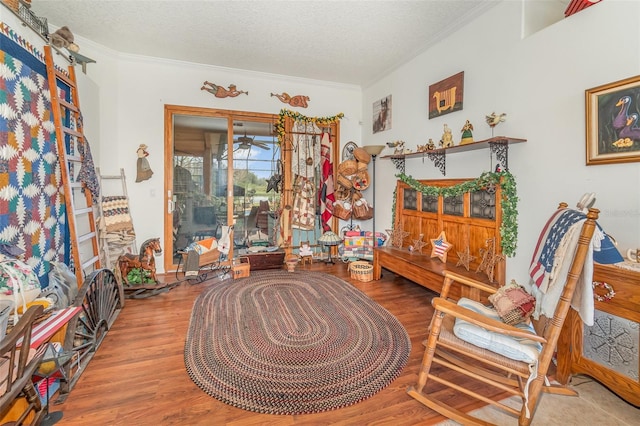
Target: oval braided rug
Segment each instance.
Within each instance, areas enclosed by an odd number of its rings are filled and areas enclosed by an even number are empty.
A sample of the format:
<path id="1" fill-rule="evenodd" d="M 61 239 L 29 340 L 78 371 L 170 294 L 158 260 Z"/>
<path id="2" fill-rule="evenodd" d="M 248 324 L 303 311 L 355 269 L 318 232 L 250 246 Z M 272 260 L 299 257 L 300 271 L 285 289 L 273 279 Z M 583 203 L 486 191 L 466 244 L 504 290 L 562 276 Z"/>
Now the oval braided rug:
<path id="1" fill-rule="evenodd" d="M 402 325 L 393 315 L 348 283 L 331 275 L 315 272 L 262 271 L 240 280 L 231 280 L 215 285 L 201 293 L 194 304 L 185 346 L 185 363 L 191 379 L 207 394 L 232 406 L 260 413 L 279 414 L 300 414 L 321 412 L 351 405 L 375 394 L 397 378 L 407 362 L 411 347 L 410 339 Z"/>

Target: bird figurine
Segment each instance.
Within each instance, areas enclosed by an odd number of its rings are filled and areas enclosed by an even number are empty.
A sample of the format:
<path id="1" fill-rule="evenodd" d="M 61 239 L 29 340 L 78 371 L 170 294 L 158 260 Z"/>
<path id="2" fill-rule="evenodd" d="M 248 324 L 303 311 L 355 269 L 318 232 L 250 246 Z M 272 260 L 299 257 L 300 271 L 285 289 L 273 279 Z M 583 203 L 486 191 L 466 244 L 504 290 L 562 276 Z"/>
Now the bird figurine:
<path id="1" fill-rule="evenodd" d="M 486 116 L 486 121 L 488 125 L 492 128 L 494 127 L 501 122 L 507 121 L 506 120 L 507 113 L 496 114 L 494 111 L 492 114 Z"/>
<path id="2" fill-rule="evenodd" d="M 392 142 L 388 142 L 386 143 L 388 147 L 393 148 L 394 148 L 394 155 L 397 154 L 404 154 L 405 152 L 404 146 L 405 142 L 401 140 L 399 140 Z"/>

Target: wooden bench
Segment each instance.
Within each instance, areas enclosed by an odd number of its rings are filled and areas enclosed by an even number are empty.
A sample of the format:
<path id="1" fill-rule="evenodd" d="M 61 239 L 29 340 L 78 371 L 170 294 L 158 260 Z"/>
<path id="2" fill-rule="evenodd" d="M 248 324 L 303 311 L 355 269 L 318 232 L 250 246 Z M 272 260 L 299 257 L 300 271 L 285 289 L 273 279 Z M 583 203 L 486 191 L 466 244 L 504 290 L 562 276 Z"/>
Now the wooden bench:
<path id="1" fill-rule="evenodd" d="M 394 221 L 394 227 L 401 225 L 409 235 L 405 237 L 401 248 L 388 246 L 374 248 L 374 280 L 380 279 L 383 268 L 413 281 L 437 293 L 441 291 L 445 269 L 485 282 L 496 287 L 504 284 L 505 278 L 506 261 L 498 262 L 494 268 L 494 278 L 492 282 L 484 271 L 475 272 L 482 261 L 480 249 L 486 250 L 487 240 L 495 239 L 495 254 L 502 254 L 501 246 L 500 227 L 502 222 L 501 191 L 499 187 L 465 193 L 455 197 L 429 196 L 423 194 L 404 182 L 398 181 L 396 191 L 396 209 Z M 430 239 L 437 238 L 441 231 L 445 232 L 447 241 L 454 245 L 447 255 L 447 262 L 443 263 L 437 258 L 430 258 L 431 248 Z M 443 187 L 461 184 L 471 179 L 439 179 L 417 181 L 423 185 Z M 459 260 L 458 252 L 463 252 L 468 245 L 470 255 L 476 257 L 469 264 L 469 271 L 463 266 L 456 266 Z M 408 246 L 421 235 L 426 243 L 421 253 L 408 251 Z M 477 298 L 474 294 L 452 294 L 456 298 L 461 296 Z"/>

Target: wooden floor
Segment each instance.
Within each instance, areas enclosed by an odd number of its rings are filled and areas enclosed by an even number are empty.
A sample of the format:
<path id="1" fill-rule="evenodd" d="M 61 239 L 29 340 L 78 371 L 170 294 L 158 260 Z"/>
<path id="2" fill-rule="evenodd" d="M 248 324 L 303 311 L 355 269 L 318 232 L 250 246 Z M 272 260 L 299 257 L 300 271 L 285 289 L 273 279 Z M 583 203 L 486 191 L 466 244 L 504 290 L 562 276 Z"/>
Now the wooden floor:
<path id="1" fill-rule="evenodd" d="M 193 285 L 184 283 L 167 293 L 144 299 L 129 299 L 93 359 L 64 404 L 52 406 L 51 411 L 63 410 L 63 418 L 58 425 L 326 425 L 330 424 L 353 425 L 429 425 L 445 419 L 405 394 L 406 387 L 415 383 L 423 351 L 421 342 L 425 339 L 432 310 L 430 302 L 434 294 L 424 288 L 384 270 L 382 280 L 364 283 L 350 279 L 345 264 L 328 265 L 315 263 L 299 268 L 323 271 L 344 278 L 392 313 L 401 321 L 411 338 L 412 349 L 409 361 L 401 376 L 379 393 L 364 401 L 346 408 L 317 414 L 287 416 L 259 414 L 232 407 L 207 395 L 191 381 L 185 369 L 183 353 L 192 304 L 199 293 L 219 283 L 216 279 Z M 452 395 L 449 401 L 465 411 L 480 405 L 466 400 L 454 402 Z"/>

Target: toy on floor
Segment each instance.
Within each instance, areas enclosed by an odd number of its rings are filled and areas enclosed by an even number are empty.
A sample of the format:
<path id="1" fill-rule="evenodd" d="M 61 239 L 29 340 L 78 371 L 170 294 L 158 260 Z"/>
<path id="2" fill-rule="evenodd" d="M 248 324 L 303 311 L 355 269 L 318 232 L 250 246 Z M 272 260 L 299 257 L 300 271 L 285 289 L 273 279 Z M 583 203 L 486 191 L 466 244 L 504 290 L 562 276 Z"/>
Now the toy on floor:
<path id="1" fill-rule="evenodd" d="M 306 242 L 301 242 L 301 246 L 299 250 L 299 254 L 302 266 L 308 263 L 311 264 L 313 263 L 313 252 L 310 246 L 308 241 L 304 241 Z"/>

